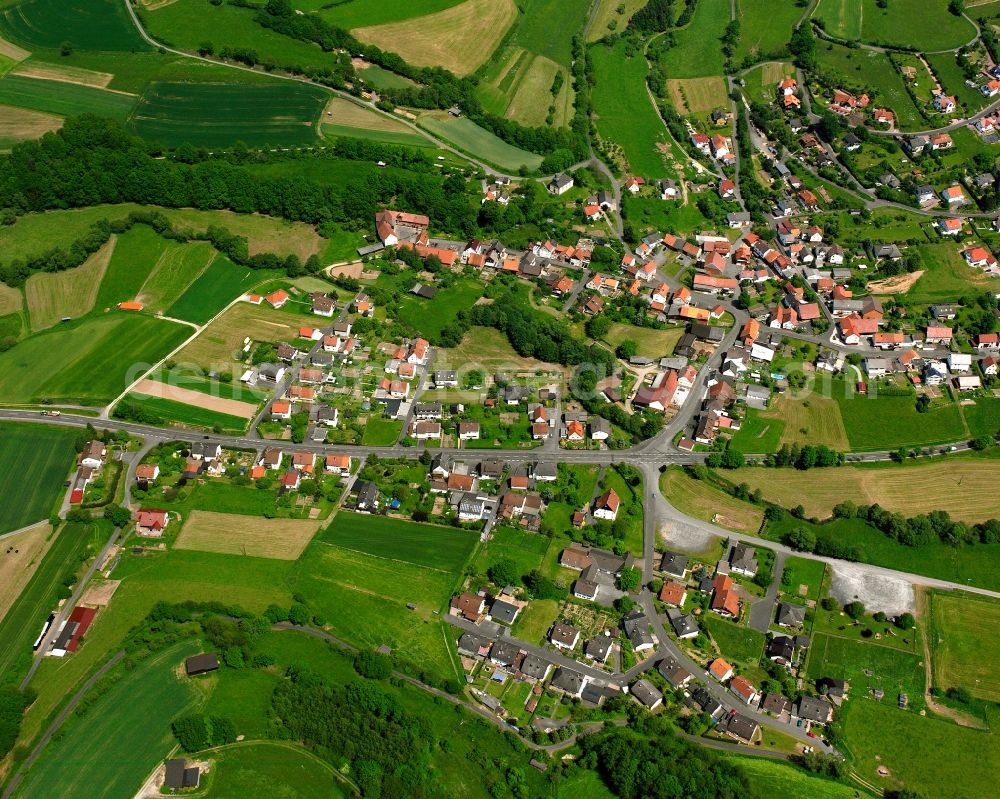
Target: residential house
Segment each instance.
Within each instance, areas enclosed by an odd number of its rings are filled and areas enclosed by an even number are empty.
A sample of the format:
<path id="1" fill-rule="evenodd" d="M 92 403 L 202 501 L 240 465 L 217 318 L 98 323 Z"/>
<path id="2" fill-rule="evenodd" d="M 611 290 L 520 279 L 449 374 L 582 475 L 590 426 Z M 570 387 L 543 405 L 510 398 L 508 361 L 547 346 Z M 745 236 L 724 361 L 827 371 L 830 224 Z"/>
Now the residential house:
<path id="1" fill-rule="evenodd" d="M 580 631 L 570 623 L 561 621 L 555 623 L 550 631 L 549 639 L 557 648 L 570 650 L 574 649 L 579 641 Z"/>
<path id="2" fill-rule="evenodd" d="M 733 677 L 734 673 L 733 667 L 721 658 L 716 658 L 711 663 L 709 667 L 709 671 L 715 678 L 721 682 L 726 682 Z"/>
<path id="3" fill-rule="evenodd" d="M 653 711 L 662 703 L 663 697 L 662 693 L 657 689 L 647 679 L 639 679 L 630 689 L 631 694 L 643 705 L 649 710 Z"/>

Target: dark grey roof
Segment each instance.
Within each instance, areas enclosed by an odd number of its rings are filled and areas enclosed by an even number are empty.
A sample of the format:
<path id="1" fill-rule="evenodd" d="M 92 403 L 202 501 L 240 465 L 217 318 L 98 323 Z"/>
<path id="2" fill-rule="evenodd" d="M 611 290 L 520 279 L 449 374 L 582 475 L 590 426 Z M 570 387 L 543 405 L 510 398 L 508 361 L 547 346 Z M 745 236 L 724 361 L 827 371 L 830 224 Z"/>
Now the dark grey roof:
<path id="1" fill-rule="evenodd" d="M 639 679 L 631 688 L 632 695 L 646 707 L 652 707 L 662 700 L 663 696 L 661 692 L 646 679 Z"/>
<path id="2" fill-rule="evenodd" d="M 490 659 L 502 665 L 507 666 L 513 664 L 519 652 L 519 646 L 508 641 L 498 640 L 493 646 L 490 653 Z"/>
<path id="3" fill-rule="evenodd" d="M 735 736 L 745 741 L 751 741 L 753 737 L 756 733 L 759 725 L 752 718 L 736 713 L 729 717 L 726 723 L 726 732 Z"/>
<path id="4" fill-rule="evenodd" d="M 552 640 L 568 646 L 578 637 L 579 633 L 576 627 L 566 622 L 558 622 L 553 625 L 550 636 Z"/>
<path id="5" fill-rule="evenodd" d="M 520 609 L 519 607 L 510 603 L 500 600 L 496 600 L 490 609 L 489 614 L 491 619 L 509 624 L 512 624 Z"/>
<path id="6" fill-rule="evenodd" d="M 805 620 L 806 612 L 806 608 L 802 606 L 785 603 L 780 603 L 777 614 L 777 624 L 784 626 L 795 627 L 802 626 Z"/>
<path id="7" fill-rule="evenodd" d="M 536 679 L 543 679 L 551 666 L 550 662 L 536 655 L 529 654 L 523 659 L 520 670 L 523 674 Z"/>
<path id="8" fill-rule="evenodd" d="M 763 698 L 760 706 L 761 710 L 777 715 L 790 711 L 791 707 L 791 702 L 783 695 L 779 693 L 768 693 Z"/>
<path id="9" fill-rule="evenodd" d="M 488 639 L 486 639 L 473 633 L 466 632 L 459 638 L 457 646 L 459 653 L 471 656 L 478 656 L 480 648 L 484 645 L 488 643 Z"/>
<path id="10" fill-rule="evenodd" d="M 795 714 L 800 718 L 823 723 L 827 722 L 831 711 L 831 706 L 826 700 L 804 695 L 799 700 L 796 706 Z"/>
<path id="11" fill-rule="evenodd" d="M 580 693 L 586 678 L 584 674 L 560 666 L 556 671 L 550 685 L 554 688 L 576 695 Z"/>
<path id="12" fill-rule="evenodd" d="M 714 717 L 722 710 L 722 705 L 710 695 L 708 691 L 703 687 L 699 687 L 693 692 L 692 696 L 694 700 L 702 710 L 704 712 Z"/>
<path id="13" fill-rule="evenodd" d="M 786 636 L 775 636 L 767 645 L 766 653 L 768 658 L 780 658 L 789 662 L 792 660 L 794 653 L 794 647 L 793 640 Z"/>
<path id="14" fill-rule="evenodd" d="M 659 672 L 663 677 L 672 687 L 676 688 L 680 687 L 693 676 L 686 670 L 673 658 L 668 656 L 664 658 L 656 665 Z"/>
<path id="15" fill-rule="evenodd" d="M 614 641 L 610 636 L 604 635 L 597 635 L 586 642 L 584 648 L 585 655 L 596 660 L 605 661 L 613 645 Z"/>
<path id="16" fill-rule="evenodd" d="M 677 553 L 669 552 L 665 552 L 661 558 L 660 569 L 673 576 L 679 577 L 683 577 L 687 570 L 689 561 L 688 556 Z"/>
<path id="17" fill-rule="evenodd" d="M 682 614 L 678 611 L 671 609 L 668 612 L 668 618 L 675 634 L 679 637 L 683 637 L 699 631 L 697 624 L 693 616 Z M 671 610 L 675 611 L 672 614 Z"/>

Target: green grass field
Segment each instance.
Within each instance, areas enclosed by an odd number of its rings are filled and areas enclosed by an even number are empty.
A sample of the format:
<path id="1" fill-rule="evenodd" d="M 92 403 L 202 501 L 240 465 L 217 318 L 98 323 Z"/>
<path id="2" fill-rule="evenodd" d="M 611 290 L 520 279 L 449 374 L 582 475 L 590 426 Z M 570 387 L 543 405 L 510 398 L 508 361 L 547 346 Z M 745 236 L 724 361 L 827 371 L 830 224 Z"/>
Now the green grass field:
<path id="1" fill-rule="evenodd" d="M 137 225 L 117 237 L 113 251 L 95 300 L 94 307 L 99 311 L 115 307 L 119 302 L 135 300 L 139 292 L 165 248 L 167 242 L 148 226 Z"/>
<path id="2" fill-rule="evenodd" d="M 740 430 L 733 437 L 733 446 L 745 453 L 769 453 L 777 451 L 784 432 L 784 420 L 766 417 L 757 409 L 752 408 L 747 411 Z"/>
<path id="3" fill-rule="evenodd" d="M 492 532 L 492 538 L 487 543 L 477 558 L 477 564 L 483 573 L 492 564 L 502 559 L 510 558 L 517 564 L 518 574 L 523 575 L 540 567 L 551 540 L 546 537 L 508 527 L 496 527 Z"/>
<path id="4" fill-rule="evenodd" d="M 148 316 L 113 312 L 105 316 L 89 318 L 34 335 L 0 356 L 0 393 L 8 402 L 29 403 L 47 399 L 57 402 L 78 402 L 82 404 L 102 404 L 112 399 L 143 371 L 142 365 L 150 366 L 175 347 L 189 335 L 190 328 Z"/>
<path id="5" fill-rule="evenodd" d="M 994 702 L 1000 698 L 1000 676 L 993 667 L 998 641 L 997 632 L 1000 628 L 1000 604 L 987 598 L 964 594 L 949 594 L 933 591 L 930 595 L 928 634 L 931 639 L 934 684 L 945 690 L 955 687 L 964 687 L 978 698 Z"/>
<path id="6" fill-rule="evenodd" d="M 234 723 L 237 735 L 242 735 L 248 740 L 267 738 L 267 723 L 270 713 L 270 698 L 274 688 L 280 681 L 281 677 L 272 671 L 260 669 L 228 670 L 211 678 L 212 689 L 207 701 L 201 711 L 207 715 L 228 718 Z M 274 633 L 264 634 L 270 638 Z"/>
<path id="7" fill-rule="evenodd" d="M 127 118 L 136 102 L 135 95 L 124 94 L 90 86 L 39 79 L 16 75 L 6 75 L 0 81 L 0 103 L 32 110 L 66 116 L 89 112 L 123 121 Z"/>
<path id="8" fill-rule="evenodd" d="M 993 794 L 996 774 L 1000 766 L 1000 748 L 996 734 L 967 728 L 932 716 L 922 717 L 915 712 L 898 710 L 894 698 L 888 697 L 880 703 L 864 698 L 853 699 L 843 713 L 843 728 L 856 771 L 865 780 L 886 787 L 905 785 L 921 795 L 954 799 L 979 799 Z M 888 769 L 891 775 L 888 779 L 878 776 L 879 766 Z"/>
<path id="9" fill-rule="evenodd" d="M 429 300 L 409 294 L 400 299 L 397 317 L 400 322 L 410 326 L 433 344 L 439 342 L 442 329 L 455 323 L 459 312 L 471 308 L 483 294 L 483 286 L 480 280 L 472 279 L 463 279 L 446 288 L 440 290 L 434 298 Z"/>
<path id="10" fill-rule="evenodd" d="M 686 27 L 675 32 L 676 45 L 666 52 L 665 65 L 670 78 L 689 78 L 724 74 L 724 61 L 720 40 L 726 26 L 730 20 L 730 0 L 699 0 L 692 18 Z"/>
<path id="11" fill-rule="evenodd" d="M 796 0 L 738 0 L 737 5 L 740 28 L 739 42 L 733 57 L 734 63 L 738 65 L 749 55 L 771 55 L 784 54 L 787 50 L 787 44 L 794 25 L 803 14 L 803 9 Z"/>
<path id="12" fill-rule="evenodd" d="M 153 271 L 141 287 L 137 299 L 144 304 L 147 310 L 154 313 L 161 312 L 174 303 L 207 268 L 216 255 L 215 249 L 208 242 L 193 242 L 181 244 L 176 242 L 168 242 L 163 255 L 156 261 Z"/>
<path id="13" fill-rule="evenodd" d="M 249 146 L 306 144 L 316 140 L 315 126 L 325 99 L 325 93 L 315 87 L 285 83 L 272 85 L 169 83 L 153 83 L 142 95 L 130 119 L 131 129 L 145 138 L 170 146 L 187 143 L 207 147 L 227 146 L 241 141 Z"/>
<path id="14" fill-rule="evenodd" d="M 387 643 L 399 657 L 442 675 L 452 675 L 452 666 L 438 613 L 457 586 L 458 573 L 370 555 L 317 540 L 309 546 L 294 568 L 293 589 L 309 598 L 311 606 L 324 617 L 332 633 L 361 647 L 377 647 Z M 414 610 L 407 609 L 407 604 L 416 605 Z"/>
<path id="15" fill-rule="evenodd" d="M 374 414 L 369 417 L 363 433 L 362 444 L 373 446 L 390 446 L 395 444 L 402 430 L 402 421 L 389 419 Z"/>
<path id="16" fill-rule="evenodd" d="M 715 614 L 703 614 L 702 621 L 705 627 L 718 645 L 723 657 L 734 666 L 756 666 L 764 652 L 765 638 L 760 632 L 738 625 Z"/>
<path id="17" fill-rule="evenodd" d="M 242 799 L 254 795 L 280 796 L 284 799 L 336 799 L 346 795 L 337 787 L 331 766 L 298 745 L 286 742 L 257 741 L 227 747 L 213 754 L 214 773 L 207 793 L 201 794 L 208 799 Z"/>
<path id="18" fill-rule="evenodd" d="M 680 327 L 659 330 L 620 323 L 613 323 L 604 340 L 616 348 L 623 340 L 632 340 L 638 343 L 638 355 L 656 358 L 672 355 L 675 345 L 685 331 Z"/>
<path id="19" fill-rule="evenodd" d="M 422 524 L 403 520 L 341 512 L 317 539 L 344 548 L 386 559 L 403 562 L 432 569 L 454 572 L 464 565 L 478 539 L 475 533 L 443 526 Z"/>
<path id="20" fill-rule="evenodd" d="M 1000 398 L 992 397 L 982 397 L 976 396 L 974 405 L 962 405 L 962 412 L 970 431 L 970 437 L 974 438 L 983 435 L 995 435 L 1000 429 Z"/>
<path id="21" fill-rule="evenodd" d="M 581 30 L 586 19 L 589 5 L 583 2 L 567 2 L 563 0 L 534 0 L 524 4 L 524 13 L 518 20 L 511 38 L 512 44 L 542 55 L 568 67 L 571 60 L 571 40 L 574 35 Z"/>
<path id="22" fill-rule="evenodd" d="M 825 633 L 819 633 L 813 636 L 807 667 L 807 678 L 815 680 L 827 677 L 846 680 L 850 683 L 852 698 L 856 701 L 865 701 L 870 690 L 881 689 L 885 692 L 886 700 L 894 704 L 899 693 L 908 693 L 911 708 L 918 710 L 924 706 L 925 669 L 921 656 L 882 645 L 872 639 L 866 641 L 852 640 Z"/>
<path id="23" fill-rule="evenodd" d="M 322 123 L 320 130 L 323 137 L 333 140 L 339 137 L 363 139 L 401 146 L 424 148 L 434 148 L 433 144 L 421 134 L 414 132 L 375 130 L 343 125 Z"/>
<path id="24" fill-rule="evenodd" d="M 74 565 L 78 564 L 89 546 L 95 549 L 104 543 L 111 530 L 108 522 L 101 520 L 91 523 L 68 523 L 62 527 L 24 589 L 0 621 L 0 675 L 3 682 L 18 679 L 31 662 L 32 645 L 48 615 L 55 607 L 63 579 Z"/>
<path id="25" fill-rule="evenodd" d="M 223 413 L 173 400 L 131 392 L 123 400 L 159 417 L 166 423 L 176 423 L 184 426 L 212 430 L 217 429 L 222 433 L 239 434 L 246 430 L 247 420 L 238 416 Z"/>
<path id="26" fill-rule="evenodd" d="M 810 599 L 819 600 L 826 567 L 823 562 L 795 556 L 790 556 L 785 560 L 784 573 L 780 576 L 781 580 L 781 590 L 791 595 L 796 601 Z M 806 593 L 801 592 L 802 586 L 806 586 Z"/>
<path id="27" fill-rule="evenodd" d="M 0 534 L 46 519 L 52 511 L 54 502 L 61 492 L 71 464 L 76 434 L 72 429 L 45 425 L 1 424 L 0 429 L 0 496 L 4 497 L 4 503 L 0 507 Z"/>
<path id="28" fill-rule="evenodd" d="M 965 18 L 948 13 L 948 0 L 903 0 L 888 3 L 881 9 L 875 0 L 821 0 L 814 14 L 815 18 L 824 20 L 830 33 L 843 39 L 862 40 L 874 44 L 905 46 L 930 51 L 956 48 L 972 40 L 976 33 L 974 28 Z"/>
<path id="29" fill-rule="evenodd" d="M 944 244 L 923 244 L 918 247 L 924 273 L 907 293 L 907 298 L 914 303 L 921 304 L 953 300 L 972 290 L 1000 291 L 1000 279 L 988 279 L 981 271 L 968 266 L 954 245 Z"/>
<path id="30" fill-rule="evenodd" d="M 72 719 L 31 770 L 15 795 L 24 797 L 85 795 L 106 798 L 129 796 L 173 746 L 174 740 L 169 727 L 171 721 L 196 705 L 199 693 L 190 680 L 176 675 L 176 668 L 182 659 L 199 651 L 198 643 L 191 641 L 155 654 L 132 671 L 128 672 L 89 707 L 85 716 Z M 128 744 L 124 745 L 120 735 L 122 729 L 128 729 Z"/>
<path id="31" fill-rule="evenodd" d="M 419 117 L 419 124 L 433 135 L 451 143 L 474 157 L 481 159 L 511 172 L 516 172 L 523 166 L 531 170 L 539 169 L 543 157 L 508 144 L 496 136 L 465 117 L 455 118 L 445 114 L 430 113 Z"/>
<path id="32" fill-rule="evenodd" d="M 665 128 L 646 91 L 645 81 L 649 66 L 641 54 L 626 59 L 626 43 L 622 40 L 613 50 L 601 44 L 590 49 L 590 53 L 596 80 L 592 98 L 597 120 L 597 128 L 602 138 L 620 145 L 632 171 L 647 178 L 665 177 L 669 174 L 658 146 L 667 141 Z"/>
<path id="33" fill-rule="evenodd" d="M 13 39 L 31 48 L 40 47 L 58 50 L 63 42 L 69 41 L 74 49 L 89 51 L 116 51 L 127 52 L 148 50 L 149 46 L 140 36 L 132 24 L 124 5 L 111 0 L 23 0 L 15 4 L 6 3 L 0 14 L 0 28 Z"/>
<path id="34" fill-rule="evenodd" d="M 945 92 L 954 95 L 960 103 L 970 110 L 976 110 L 988 104 L 990 100 L 982 95 L 978 88 L 970 88 L 965 83 L 965 74 L 957 62 L 956 54 L 951 52 L 927 54 L 926 58 L 940 81 Z"/>
<path id="35" fill-rule="evenodd" d="M 738 766 L 748 780 L 755 795 L 765 796 L 770 799 L 852 799 L 869 795 L 859 793 L 854 786 L 814 776 L 789 764 L 761 758 L 726 754 L 724 758 Z"/>
<path id="36" fill-rule="evenodd" d="M 834 384 L 833 394 L 839 406 L 852 451 L 884 450 L 895 449 L 901 446 L 920 446 L 951 442 L 967 437 L 959 407 L 950 401 L 934 406 L 927 413 L 917 413 L 914 396 L 883 396 L 847 395 L 842 385 Z"/>
<path id="37" fill-rule="evenodd" d="M 273 275 L 269 272 L 249 269 L 235 264 L 223 255 L 218 254 L 211 264 L 166 311 L 166 315 L 201 324 L 206 323 L 230 302 L 243 294 L 253 286 Z"/>

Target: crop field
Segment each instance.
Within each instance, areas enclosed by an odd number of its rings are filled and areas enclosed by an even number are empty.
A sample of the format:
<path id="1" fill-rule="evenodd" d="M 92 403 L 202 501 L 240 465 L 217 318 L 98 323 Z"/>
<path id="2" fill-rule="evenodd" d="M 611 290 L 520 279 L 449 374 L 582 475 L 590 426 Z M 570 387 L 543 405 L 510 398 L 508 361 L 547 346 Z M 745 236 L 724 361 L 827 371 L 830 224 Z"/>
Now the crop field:
<path id="1" fill-rule="evenodd" d="M 437 615 L 456 586 L 458 573 L 370 555 L 317 540 L 310 545 L 295 566 L 293 588 L 311 599 L 312 604 L 324 617 L 334 634 L 360 646 L 374 648 L 386 643 L 399 656 L 427 668 L 450 674 L 452 669 L 443 633 Z M 416 605 L 412 611 L 407 604 Z"/>
<path id="2" fill-rule="evenodd" d="M 520 48 L 510 47 L 505 50 L 503 57 L 494 62 L 479 88 L 484 102 L 491 110 L 527 125 L 544 125 L 550 105 L 555 106 L 554 125 L 558 127 L 566 124 L 573 113 L 571 79 L 566 67 L 544 56 L 532 53 Z M 563 74 L 563 83 L 557 96 L 553 97 L 551 90 L 556 74 Z"/>
<path id="3" fill-rule="evenodd" d="M 604 46 L 596 46 L 589 51 L 597 81 L 592 94 L 597 128 L 602 138 L 620 144 L 631 171 L 647 178 L 666 177 L 669 173 L 662 154 L 668 140 L 665 128 L 646 91 L 645 80 L 649 68 L 644 56 L 637 55 L 627 59 L 623 40 L 613 50 Z"/>
<path id="4" fill-rule="evenodd" d="M 151 312 L 161 312 L 175 302 L 207 268 L 216 255 L 215 249 L 207 242 L 176 243 L 167 241 L 162 253 L 155 262 L 151 272 L 141 287 L 135 299 L 143 304 Z"/>
<path id="5" fill-rule="evenodd" d="M 747 779 L 754 792 L 769 799 L 801 799 L 805 797 L 812 799 L 857 799 L 860 795 L 854 786 L 814 776 L 789 764 L 763 758 L 725 754 L 722 758 L 737 765 Z"/>
<path id="6" fill-rule="evenodd" d="M 401 122 L 393 118 L 362 107 L 348 100 L 336 96 L 326 103 L 321 120 L 323 133 L 340 133 L 340 135 L 362 135 L 350 132 L 353 130 L 384 132 L 418 139 L 425 144 L 429 143 Z"/>
<path id="7" fill-rule="evenodd" d="M 33 570 L 23 590 L 14 597 L 0 623 L 0 674 L 13 676 L 31 661 L 33 643 L 45 620 L 57 601 L 57 592 L 72 564 L 77 564 L 95 537 L 95 530 L 101 529 L 101 544 L 108 533 L 104 527 L 90 523 L 78 524 L 71 523 L 64 526 L 54 539 L 47 544 L 47 550 L 37 563 L 25 567 Z"/>
<path id="8" fill-rule="evenodd" d="M 681 468 L 671 467 L 662 475 L 660 486 L 661 491 L 668 501 L 684 514 L 707 521 L 713 521 L 717 515 L 721 516 L 719 521 L 726 526 L 739 531 L 756 534 L 763 521 L 763 510 L 755 506 L 740 501 L 706 482 L 689 477 Z"/>
<path id="9" fill-rule="evenodd" d="M 835 386 L 834 395 L 839 406 L 852 451 L 861 451 L 895 449 L 901 446 L 920 446 L 951 442 L 967 437 L 958 405 L 949 402 L 934 406 L 926 413 L 917 413 L 914 396 L 879 396 L 849 395 Z"/>
<path id="10" fill-rule="evenodd" d="M 633 15 L 646 4 L 643 0 L 599 0 L 598 8 L 591 21 L 591 25 L 587 33 L 587 42 L 593 42 L 611 33 L 624 31 Z M 618 9 L 624 7 L 623 13 L 619 13 Z"/>
<path id="11" fill-rule="evenodd" d="M 440 66 L 461 76 L 470 73 L 486 61 L 517 17 L 517 8 L 512 0 L 467 0 L 446 10 L 413 19 L 355 28 L 353 32 L 361 41 L 398 54 L 410 63 L 419 66 Z"/>
<path id="12" fill-rule="evenodd" d="M 325 93 L 316 88 L 300 84 L 263 85 L 191 83 L 153 83 L 141 96 L 130 119 L 131 128 L 144 138 L 170 146 L 187 143 L 207 147 L 228 146 L 240 141 L 250 146 L 307 144 L 315 140 L 315 126 L 325 98 Z"/>
<path id="13" fill-rule="evenodd" d="M 126 119 L 136 102 L 134 95 L 78 84 L 8 74 L 0 79 L 0 103 L 54 115 L 65 116 L 81 114 L 86 112 L 95 113 L 122 121 Z"/>
<path id="14" fill-rule="evenodd" d="M 667 81 L 668 90 L 675 107 L 680 113 L 685 115 L 702 113 L 711 111 L 717 108 L 724 107 L 728 109 L 729 103 L 725 80 L 720 76 L 707 76 L 709 77 L 671 80 Z"/>
<path id="15" fill-rule="evenodd" d="M 419 117 L 419 124 L 433 135 L 445 140 L 475 157 L 479 158 L 511 172 L 517 172 L 523 165 L 529 169 L 539 169 L 543 157 L 509 144 L 465 117 L 455 118 L 444 112 L 430 112 Z"/>
<path id="16" fill-rule="evenodd" d="M 963 17 L 953 15 L 948 10 L 948 0 L 903 0 L 880 8 L 876 0 L 821 0 L 813 16 L 824 19 L 831 34 L 840 38 L 865 41 L 871 43 L 902 46 L 931 51 L 956 48 L 970 41 L 976 34 L 974 27 Z"/>
<path id="17" fill-rule="evenodd" d="M 807 670 L 809 679 L 828 677 L 847 680 L 851 685 L 851 694 L 855 701 L 867 701 L 868 691 L 880 688 L 885 691 L 886 700 L 895 704 L 895 699 L 900 692 L 909 694 L 911 707 L 918 709 L 924 705 L 925 669 L 921 656 L 902 651 L 897 648 L 880 644 L 871 640 L 861 641 L 821 632 L 814 635 L 810 649 Z"/>
<path id="18" fill-rule="evenodd" d="M 982 271 L 969 266 L 960 255 L 958 249 L 954 245 L 942 244 L 928 244 L 919 246 L 924 273 L 907 293 L 907 298 L 915 303 L 921 304 L 955 299 L 972 290 L 1000 292 L 1000 279 L 987 277 Z"/>
<path id="19" fill-rule="evenodd" d="M 167 387 L 171 397 L 160 396 L 155 386 L 165 385 L 146 380 L 126 396 L 123 401 L 142 409 L 162 419 L 165 423 L 187 428 L 194 428 L 240 434 L 246 431 L 248 416 L 224 413 L 214 409 L 213 405 L 234 402 L 230 400 L 222 400 L 202 394 L 196 395 L 202 399 L 202 404 L 181 401 L 179 397 L 186 394 L 194 395 L 198 393 Z"/>
<path id="20" fill-rule="evenodd" d="M 221 749 L 212 754 L 213 774 L 205 799 L 242 799 L 254 795 L 280 796 L 284 799 L 339 799 L 345 795 L 337 786 L 332 767 L 305 749 L 289 742 L 256 741 L 243 743 Z"/>
<path id="21" fill-rule="evenodd" d="M 0 105 L 0 149 L 8 149 L 20 141 L 36 139 L 48 132 L 58 130 L 63 124 L 62 118 L 56 115 L 5 105 Z"/>
<path id="22" fill-rule="evenodd" d="M 307 317 L 263 306 L 255 306 L 248 303 L 238 303 L 226 311 L 206 328 L 198 337 L 178 353 L 176 360 L 181 363 L 188 363 L 207 368 L 225 367 L 224 372 L 231 367 L 234 354 L 242 350 L 244 338 L 248 336 L 255 341 L 281 342 L 297 339 L 299 326 L 306 323 Z"/>
<path id="23" fill-rule="evenodd" d="M 880 703 L 865 699 L 852 701 L 844 714 L 843 730 L 854 758 L 854 770 L 867 781 L 888 787 L 904 785 L 926 796 L 946 796 L 950 799 L 979 799 L 995 792 L 995 775 L 1000 767 L 1000 749 L 996 733 L 972 729 L 932 716 L 923 717 L 914 712 L 901 712 L 889 698 Z M 887 769 L 891 776 L 887 779 L 878 775 L 879 768 Z"/>
<path id="24" fill-rule="evenodd" d="M 330 525 L 319 537 L 319 541 L 382 558 L 437 570 L 455 572 L 464 565 L 478 539 L 475 533 L 437 525 L 431 525 L 390 518 L 360 515 L 344 511 L 338 514 Z"/>
<path id="25" fill-rule="evenodd" d="M 833 507 L 841 501 L 849 500 L 859 504 L 878 504 L 888 510 L 911 516 L 936 510 L 945 510 L 956 519 L 970 524 L 1000 517 L 1000 499 L 990 487 L 995 484 L 997 465 L 993 460 L 949 457 L 944 459 L 873 468 L 848 465 L 836 468 L 836 479 L 825 479 L 816 472 L 791 469 L 744 468 L 725 475 L 736 483 L 745 482 L 753 489 L 760 488 L 764 498 L 789 508 L 801 503 L 809 516 L 823 519 L 831 515 Z M 968 501 L 969 496 L 979 497 L 973 504 Z"/>
<path id="26" fill-rule="evenodd" d="M 927 127 L 923 117 L 908 94 L 901 76 L 895 71 L 886 54 L 862 49 L 852 49 L 837 44 L 825 43 L 817 48 L 817 59 L 823 69 L 840 75 L 847 86 L 855 88 L 863 87 L 875 93 L 873 103 L 890 106 L 896 115 L 898 125 L 901 129 Z"/>
<path id="27" fill-rule="evenodd" d="M 25 293 L 33 332 L 57 325 L 62 318 L 83 316 L 93 309 L 100 285 L 115 247 L 115 241 L 113 236 L 106 244 L 90 256 L 85 263 L 78 267 L 60 272 L 47 273 L 43 272 L 31 275 L 25 283 Z"/>
<path id="28" fill-rule="evenodd" d="M 227 400 L 238 400 L 246 404 L 255 406 L 266 399 L 268 395 L 267 390 L 257 390 L 239 382 L 225 382 L 221 380 L 207 377 L 199 371 L 195 372 L 185 371 L 180 365 L 174 368 L 158 370 L 150 375 L 150 380 L 166 383 L 173 387 L 182 388 L 203 397 L 215 397 Z M 240 413 L 245 412 L 245 409 L 239 408 Z"/>
<path id="29" fill-rule="evenodd" d="M 47 747 L 42 758 L 33 766 L 15 796 L 68 796 L 81 794 L 108 799 L 130 795 L 174 745 L 169 723 L 196 705 L 200 696 L 191 681 L 176 675 L 177 666 L 186 657 L 199 651 L 197 643 L 190 641 L 155 654 L 122 677 L 91 705 L 88 713 L 69 722 L 65 733 Z M 129 729 L 129 746 L 122 746 L 119 734 L 122 729 Z"/>
<path id="30" fill-rule="evenodd" d="M 74 49 L 89 51 L 118 51 L 127 52 L 148 50 L 149 46 L 140 36 L 133 25 L 123 4 L 108 0 L 23 0 L 0 10 L 0 27 L 12 38 L 30 48 L 40 47 L 58 50 L 64 41 L 70 41 Z"/>
<path id="31" fill-rule="evenodd" d="M 44 425 L 0 424 L 0 495 L 6 499 L 0 507 L 0 533 L 5 533 L 48 518 L 56 499 L 63 489 L 63 482 L 71 465 L 76 434 L 70 429 Z"/>
<path id="32" fill-rule="evenodd" d="M 738 18 L 740 25 L 740 37 L 733 58 L 734 63 L 738 65 L 748 56 L 783 54 L 795 24 L 804 13 L 803 7 L 795 0 L 738 0 L 737 5 Z"/>
<path id="33" fill-rule="evenodd" d="M 181 532 L 175 544 L 175 548 L 286 560 L 297 560 L 319 527 L 319 521 L 309 520 L 275 519 L 199 510 L 194 510 L 185 521 Z"/>
<path id="34" fill-rule="evenodd" d="M 0 396 L 10 403 L 32 403 L 43 399 L 99 405 L 110 401 L 147 367 L 158 361 L 188 336 L 190 328 L 148 316 L 116 312 L 100 318 L 90 318 L 80 323 L 61 326 L 32 336 L 0 356 Z"/>
<path id="35" fill-rule="evenodd" d="M 928 634 L 931 639 L 934 683 L 943 689 L 958 687 L 966 688 L 976 697 L 995 703 L 1000 697 L 1000 677 L 994 665 L 1000 638 L 1000 603 L 986 598 L 965 594 L 931 592 L 930 596 L 930 622 Z"/>
<path id="36" fill-rule="evenodd" d="M 720 39 L 730 19 L 730 4 L 728 0 L 699 0 L 697 7 L 691 20 L 685 28 L 677 30 L 675 34 L 676 45 L 666 52 L 665 65 L 671 78 L 690 78 L 724 74 L 724 61 Z"/>

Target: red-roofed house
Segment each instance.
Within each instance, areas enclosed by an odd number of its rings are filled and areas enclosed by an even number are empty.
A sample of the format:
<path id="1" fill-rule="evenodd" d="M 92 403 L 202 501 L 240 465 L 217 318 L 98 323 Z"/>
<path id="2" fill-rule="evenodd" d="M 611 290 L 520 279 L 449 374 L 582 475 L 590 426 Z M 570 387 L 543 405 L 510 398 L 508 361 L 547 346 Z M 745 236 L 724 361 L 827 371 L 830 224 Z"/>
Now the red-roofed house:
<path id="1" fill-rule="evenodd" d="M 289 299 L 289 294 L 285 291 L 280 289 L 264 297 L 266 298 L 264 299 L 275 308 L 277 309 L 282 307 Z"/>
<path id="2" fill-rule="evenodd" d="M 138 535 L 149 537 L 160 537 L 168 524 L 169 518 L 167 511 L 156 509 L 141 509 L 135 513 L 134 517 L 136 524 L 136 531 Z"/>

